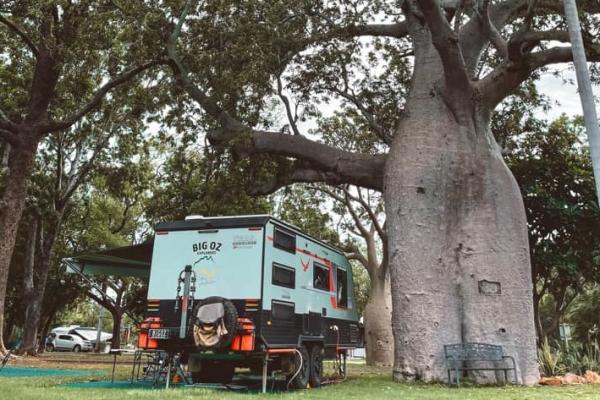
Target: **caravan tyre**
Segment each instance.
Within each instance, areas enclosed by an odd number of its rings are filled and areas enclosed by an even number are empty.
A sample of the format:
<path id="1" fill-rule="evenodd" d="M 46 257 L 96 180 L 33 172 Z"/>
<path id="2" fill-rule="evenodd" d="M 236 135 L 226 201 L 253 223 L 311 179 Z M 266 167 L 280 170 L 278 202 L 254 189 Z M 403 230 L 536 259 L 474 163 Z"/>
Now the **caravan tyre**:
<path id="1" fill-rule="evenodd" d="M 319 345 L 315 345 L 311 347 L 310 354 L 310 374 L 309 379 L 311 387 L 315 388 L 320 386 L 322 381 L 323 371 L 323 348 Z"/>
<path id="2" fill-rule="evenodd" d="M 220 344 L 219 343 L 219 347 L 225 348 L 230 346 L 237 332 L 238 319 L 238 315 L 236 307 L 229 300 L 225 300 L 223 304 L 224 304 L 225 313 L 224 320 L 226 328 L 228 333 L 224 336 Z"/>
<path id="3" fill-rule="evenodd" d="M 305 345 L 301 345 L 298 349 L 302 357 L 297 353 L 294 362 L 294 371 L 288 377 L 289 383 L 289 387 L 296 389 L 306 389 L 309 383 L 310 369 L 310 355 Z"/>

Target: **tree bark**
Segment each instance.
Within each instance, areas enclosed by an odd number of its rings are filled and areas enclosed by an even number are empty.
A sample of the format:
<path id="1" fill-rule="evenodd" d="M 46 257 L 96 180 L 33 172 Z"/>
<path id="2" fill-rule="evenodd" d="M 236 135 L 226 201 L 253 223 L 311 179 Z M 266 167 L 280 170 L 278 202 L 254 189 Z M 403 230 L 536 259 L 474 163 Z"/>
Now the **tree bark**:
<path id="1" fill-rule="evenodd" d="M 525 211 L 519 188 L 503 160 L 489 128 L 489 112 L 481 109 L 469 99 L 455 98 L 447 92 L 441 94 L 431 77 L 442 77 L 442 67 L 438 56 L 427 39 L 415 46 L 415 73 L 406 109 L 406 117 L 402 120 L 389 153 L 384 180 L 393 307 L 393 328 L 395 343 L 394 378 L 398 380 L 446 380 L 443 345 L 464 342 L 480 342 L 502 345 L 506 354 L 515 357 L 518 381 L 525 384 L 537 384 L 539 376 L 537 363 L 532 295 L 533 291 Z"/>
<path id="2" fill-rule="evenodd" d="M 389 367 L 393 365 L 394 357 L 394 344 L 392 328 L 392 314 L 391 291 L 389 275 L 381 277 L 378 272 L 372 279 L 369 293 L 369 297 L 365 307 L 365 313 L 366 359 L 368 365 L 383 366 Z"/>
<path id="3" fill-rule="evenodd" d="M 547 337 L 547 333 L 545 331 L 540 313 L 540 309 L 541 297 L 534 288 L 533 300 L 534 314 L 535 323 L 537 336 L 537 340 L 539 344 L 543 343 Z"/>
<path id="4" fill-rule="evenodd" d="M 34 167 L 34 159 L 37 148 L 37 141 L 30 146 L 12 147 L 9 157 L 8 164 L 8 173 L 5 178 L 4 191 L 0 200 L 0 332 L 3 332 L 3 326 L 5 311 L 5 300 L 7 288 L 9 270 L 17 234 L 18 226 L 24 208 L 27 191 L 28 182 Z M 0 354 L 6 351 L 2 334 L 0 334 Z"/>
<path id="5" fill-rule="evenodd" d="M 120 334 L 122 318 L 123 314 L 121 311 L 114 308 L 109 309 L 111 314 L 113 321 L 111 348 L 118 349 L 121 347 L 120 341 Z"/>
<path id="6" fill-rule="evenodd" d="M 27 303 L 26 314 L 21 352 L 33 355 L 37 353 L 38 344 L 37 341 L 40 325 L 42 308 L 49 271 L 54 251 L 54 247 L 62 218 L 62 213 L 60 210 L 51 220 L 48 228 L 41 237 L 42 237 L 38 261 L 35 270 L 36 280 L 32 282 L 33 285 L 31 294 L 25 298 Z"/>
<path id="7" fill-rule="evenodd" d="M 45 342 L 50 330 L 52 323 L 57 312 L 57 308 L 53 308 L 44 319 L 42 326 L 42 329 L 40 333 L 41 340 L 38 346 L 38 353 L 43 353 L 45 350 Z"/>
<path id="8" fill-rule="evenodd" d="M 19 353 L 27 353 L 36 346 L 37 326 L 32 326 L 32 321 L 36 321 L 34 315 L 40 315 L 39 304 L 33 301 L 35 290 L 34 273 L 36 245 L 37 241 L 38 225 L 38 221 L 37 217 L 33 217 L 30 224 L 23 276 L 23 300 L 25 308 L 25 318 L 22 345 Z"/>
<path id="9" fill-rule="evenodd" d="M 573 59 L 575 68 L 579 91 L 590 149 L 590 153 L 596 186 L 597 201 L 600 202 L 600 127 L 599 127 L 595 101 L 585 51 L 578 15 L 576 0 L 563 0 L 570 39 L 572 46 Z"/>

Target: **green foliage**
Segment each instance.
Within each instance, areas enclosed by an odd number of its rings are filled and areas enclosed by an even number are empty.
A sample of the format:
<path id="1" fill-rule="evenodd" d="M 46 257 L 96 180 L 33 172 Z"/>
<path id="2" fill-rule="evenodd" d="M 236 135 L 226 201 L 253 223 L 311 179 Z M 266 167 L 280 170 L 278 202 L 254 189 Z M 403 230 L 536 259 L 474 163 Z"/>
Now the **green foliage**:
<path id="1" fill-rule="evenodd" d="M 355 306 L 359 316 L 364 316 L 365 307 L 369 298 L 370 288 L 370 282 L 368 273 L 366 269 L 356 261 L 351 262 L 352 265 L 355 301 Z"/>
<path id="2" fill-rule="evenodd" d="M 505 116 L 507 121 L 497 121 L 496 125 L 508 151 L 507 162 L 514 174 L 522 191 L 528 219 L 532 264 L 536 289 L 536 300 L 538 304 L 538 330 L 541 336 L 550 335 L 556 337 L 559 318 L 564 318 L 569 306 L 590 282 L 597 282 L 600 277 L 600 264 L 597 257 L 600 246 L 600 210 L 597 203 L 590 159 L 583 138 L 581 119 L 563 116 L 550 124 L 536 119 L 516 100 L 509 108 L 511 117 Z"/>
<path id="3" fill-rule="evenodd" d="M 562 354 L 560 350 L 553 347 L 549 344 L 547 338 L 538 350 L 538 361 L 541 373 L 545 376 L 556 376 L 561 374 L 564 372 L 563 367 L 561 364 L 561 360 Z"/>
<path id="4" fill-rule="evenodd" d="M 208 216 L 270 213 L 271 207 L 269 199 L 253 197 L 246 192 L 248 182 L 244 172 L 246 161 L 238 162 L 232 159 L 226 154 L 215 154 L 191 146 L 183 145 L 179 147 L 169 149 L 171 154 L 160 167 L 157 178 L 152 188 L 152 197 L 145 203 L 145 213 L 151 223 L 167 220 L 179 220 L 188 215 L 196 214 Z"/>
<path id="5" fill-rule="evenodd" d="M 70 305 L 70 307 L 64 309 L 56 315 L 55 320 L 56 321 L 54 325 L 60 326 L 77 325 L 87 327 L 96 326 L 100 315 L 100 313 L 102 314 L 102 323 L 103 327 L 109 326 L 113 323 L 110 316 L 107 312 L 100 312 L 97 305 L 93 302 L 89 300 L 82 300 Z"/>
<path id="6" fill-rule="evenodd" d="M 327 241 L 334 245 L 339 245 L 339 237 L 337 231 L 331 227 L 333 221 L 329 213 L 325 212 L 327 197 L 318 191 L 310 190 L 303 186 L 295 185 L 283 190 L 281 197 L 278 202 L 275 215 L 279 218 L 291 223 L 308 233 L 321 240 Z"/>
<path id="7" fill-rule="evenodd" d="M 544 340 L 541 347 L 538 350 L 538 361 L 541 373 L 545 376 L 555 376 L 563 374 L 567 372 L 582 375 L 588 370 L 600 372 L 600 348 L 597 342 L 591 342 L 586 344 L 582 344 L 577 342 L 569 342 L 568 346 L 564 343 L 556 342 L 551 346 L 548 340 Z"/>
<path id="8" fill-rule="evenodd" d="M 562 356 L 561 363 L 564 369 L 575 374 L 582 375 L 589 370 L 597 372 L 600 372 L 600 349 L 597 342 L 585 344 L 574 342 L 564 349 Z"/>
<path id="9" fill-rule="evenodd" d="M 570 310 L 568 317 L 568 321 L 574 328 L 573 336 L 579 343 L 588 343 L 594 341 L 600 341 L 600 286 L 596 285 L 584 291 L 576 300 Z"/>

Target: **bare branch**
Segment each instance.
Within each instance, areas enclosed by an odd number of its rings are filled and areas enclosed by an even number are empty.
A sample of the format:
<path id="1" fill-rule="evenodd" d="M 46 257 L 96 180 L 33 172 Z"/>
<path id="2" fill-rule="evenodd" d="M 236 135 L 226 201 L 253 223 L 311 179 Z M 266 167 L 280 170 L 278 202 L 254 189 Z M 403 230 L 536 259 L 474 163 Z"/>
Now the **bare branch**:
<path id="1" fill-rule="evenodd" d="M 268 180 L 255 185 L 249 189 L 250 194 L 255 195 L 265 195 L 270 194 L 283 187 L 296 183 L 324 183 L 332 186 L 336 186 L 347 183 L 356 184 L 351 177 L 344 177 L 332 172 L 326 172 L 305 166 L 305 163 L 297 161 L 291 170 L 275 175 Z M 381 190 L 381 187 L 372 189 Z M 362 182 L 362 184 L 368 184 L 368 182 Z M 373 184 L 378 182 L 370 182 Z"/>
<path id="2" fill-rule="evenodd" d="M 351 201 L 349 193 L 347 189 L 343 187 L 342 190 L 344 194 L 344 203 L 350 214 L 353 220 L 355 225 L 359 231 L 361 236 L 367 241 L 372 237 L 369 232 L 365 227 L 360 218 L 360 217 L 354 208 Z"/>
<path id="3" fill-rule="evenodd" d="M 346 254 L 347 258 L 351 260 L 356 260 L 360 262 L 366 270 L 370 273 L 369 268 L 369 264 L 367 259 L 362 253 L 358 247 L 352 243 L 348 243 L 341 248 Z"/>
<path id="4" fill-rule="evenodd" d="M 356 106 L 359 111 L 367 121 L 368 124 L 375 133 L 384 143 L 389 144 L 391 143 L 391 139 L 388 134 L 385 130 L 375 119 L 374 114 L 369 112 L 359 99 L 354 94 L 349 92 L 348 89 L 344 90 L 338 89 L 335 87 L 331 87 L 330 90 L 344 98 L 349 101 Z"/>
<path id="5" fill-rule="evenodd" d="M 470 86 L 470 81 L 459 43 L 459 38 L 450 25 L 443 12 L 438 0 L 419 0 L 420 7 L 423 14 L 432 37 L 432 41 L 443 63 L 445 79 L 447 88 L 453 88 L 461 90 L 468 90 Z"/>
<path id="6" fill-rule="evenodd" d="M 281 75 L 277 75 L 277 89 L 278 95 L 282 101 L 284 105 L 289 123 L 291 128 L 295 135 L 300 135 L 296 122 L 296 118 L 292 114 L 290 102 L 287 96 L 283 94 L 283 87 L 281 79 Z"/>
<path id="7" fill-rule="evenodd" d="M 364 36 L 385 37 L 402 38 L 408 35 L 408 25 L 406 21 L 392 24 L 369 24 L 348 26 L 342 29 L 350 36 Z"/>
<path id="8" fill-rule="evenodd" d="M 358 200 L 363 207 L 366 211 L 373 225 L 381 239 L 384 240 L 386 239 L 386 235 L 375 213 L 370 205 L 366 203 L 361 193 L 361 189 L 357 188 L 359 195 Z"/>
<path id="9" fill-rule="evenodd" d="M 88 160 L 80 166 L 76 174 L 71 174 L 71 178 L 66 187 L 63 194 L 62 192 L 60 201 L 63 206 L 66 205 L 73 194 L 93 169 L 96 160 L 101 151 L 105 148 L 113 134 L 112 128 L 109 132 L 95 147 L 92 154 Z"/>
<path id="10" fill-rule="evenodd" d="M 489 13 L 491 24 L 501 30 L 503 27 L 519 18 L 531 19 L 536 16 L 541 17 L 549 15 L 563 15 L 564 11 L 562 0 L 505 0 L 505 1 L 494 3 L 490 2 Z M 460 35 L 460 41 L 463 52 L 464 59 L 471 74 L 475 72 L 480 55 L 490 40 L 488 35 L 485 34 L 484 27 L 479 18 L 472 18 L 461 28 Z M 589 13 L 596 13 L 600 12 L 600 3 L 596 0 L 578 0 L 579 8 Z"/>
<path id="11" fill-rule="evenodd" d="M 268 132 L 256 130 L 246 126 L 231 116 L 192 82 L 186 69 L 177 53 L 177 42 L 184 22 L 195 0 L 187 0 L 178 22 L 170 37 L 168 51 L 174 73 L 185 90 L 207 113 L 219 122 L 220 128 L 208 132 L 207 137 L 212 143 L 227 144 L 237 138 L 244 138 L 232 144 L 235 151 L 246 154 L 263 153 L 295 158 L 304 162 L 294 166 L 291 173 L 278 174 L 268 182 L 253 189 L 253 194 L 268 193 L 286 184 L 293 182 L 312 182 L 323 181 L 334 184 L 338 184 L 347 182 L 362 186 L 381 190 L 383 180 L 382 176 L 385 155 L 372 155 L 352 153 L 310 140 L 300 135 L 287 135 L 277 132 Z"/>
<path id="12" fill-rule="evenodd" d="M 117 87 L 126 83 L 142 72 L 154 66 L 165 63 L 165 60 L 152 60 L 130 69 L 119 75 L 100 87 L 86 104 L 79 110 L 62 121 L 52 122 L 45 126 L 43 130 L 45 132 L 53 132 L 66 129 L 71 126 L 85 115 L 98 107 L 102 102 L 108 92 Z"/>
<path id="13" fill-rule="evenodd" d="M 545 66 L 553 64 L 571 62 L 573 58 L 571 47 L 554 47 L 549 49 L 527 54 L 516 61 L 509 60 L 502 63 L 479 82 L 479 87 L 483 102 L 490 111 L 507 96 L 511 93 L 523 82 L 528 79 L 534 71 Z M 586 50 L 589 61 L 600 61 L 600 44 L 587 44 Z"/>
<path id="14" fill-rule="evenodd" d="M 37 58 L 39 57 L 39 51 L 37 47 L 25 32 L 18 26 L 16 24 L 0 14 L 0 22 L 4 24 L 24 41 L 28 48 L 32 51 L 33 55 Z"/>
<path id="15" fill-rule="evenodd" d="M 0 127 L 0 138 L 1 138 L 11 145 L 15 147 L 19 147 L 21 145 L 21 141 L 19 137 L 12 132 L 2 127 Z"/>
<path id="16" fill-rule="evenodd" d="M 310 140 L 303 136 L 289 135 L 284 135 L 280 133 L 254 131 L 251 135 L 252 141 L 251 148 L 246 148 L 250 153 L 254 151 L 296 158 L 309 163 L 312 169 L 328 173 L 333 173 L 348 182 L 359 186 L 381 190 L 383 182 L 383 168 L 386 156 L 355 153 L 346 151 L 321 143 Z"/>
<path id="17" fill-rule="evenodd" d="M 491 0 L 483 0 L 483 11 L 480 17 L 482 21 L 484 33 L 489 37 L 491 42 L 494 46 L 502 58 L 504 59 L 508 58 L 508 45 L 506 41 L 500 34 L 490 17 L 490 4 Z"/>
<path id="18" fill-rule="evenodd" d="M 355 260 L 360 262 L 367 271 L 369 270 L 368 263 L 367 259 L 360 253 L 346 253 L 348 260 Z"/>
<path id="19" fill-rule="evenodd" d="M 4 130 L 16 136 L 19 132 L 19 128 L 18 125 L 9 120 L 5 113 L 0 110 L 0 130 Z"/>
<path id="20" fill-rule="evenodd" d="M 221 135 L 214 135 L 209 139 L 226 142 L 239 135 L 245 128 L 242 124 L 231 116 L 212 99 L 208 96 L 193 83 L 189 77 L 189 73 L 187 69 L 184 65 L 177 52 L 177 44 L 183 24 L 189 12 L 194 0 L 188 0 L 185 5 L 178 22 L 170 37 L 167 47 L 171 67 L 175 75 L 185 90 L 207 113 L 218 121 L 226 129 L 219 131 Z"/>

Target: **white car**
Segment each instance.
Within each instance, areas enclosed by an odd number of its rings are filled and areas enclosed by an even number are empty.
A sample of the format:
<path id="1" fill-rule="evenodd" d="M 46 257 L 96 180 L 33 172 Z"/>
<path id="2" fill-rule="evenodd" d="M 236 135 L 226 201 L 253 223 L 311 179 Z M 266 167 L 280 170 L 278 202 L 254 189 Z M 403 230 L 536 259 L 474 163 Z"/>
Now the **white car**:
<path id="1" fill-rule="evenodd" d="M 81 337 L 77 335 L 69 334 L 57 334 L 54 339 L 50 341 L 47 346 L 47 351 L 71 351 L 75 352 L 86 351 L 91 351 L 93 347 L 92 343 L 88 340 L 86 340 Z"/>

